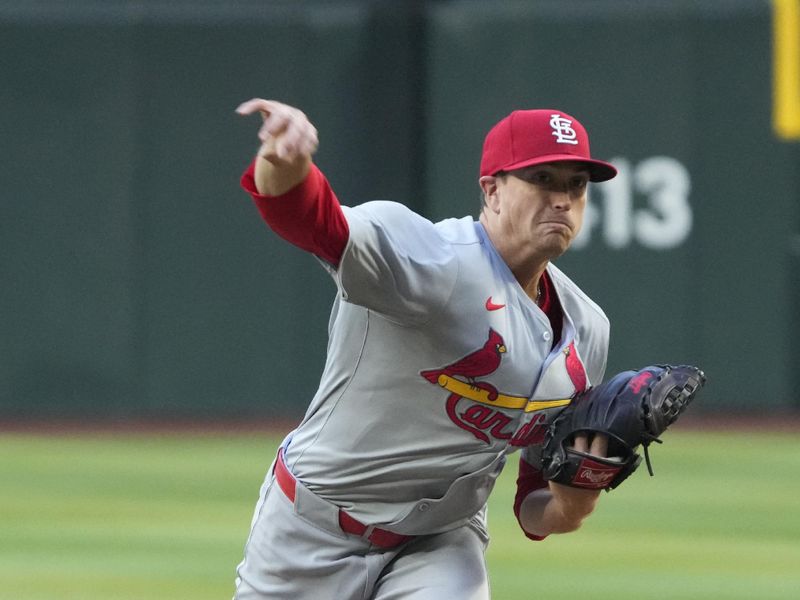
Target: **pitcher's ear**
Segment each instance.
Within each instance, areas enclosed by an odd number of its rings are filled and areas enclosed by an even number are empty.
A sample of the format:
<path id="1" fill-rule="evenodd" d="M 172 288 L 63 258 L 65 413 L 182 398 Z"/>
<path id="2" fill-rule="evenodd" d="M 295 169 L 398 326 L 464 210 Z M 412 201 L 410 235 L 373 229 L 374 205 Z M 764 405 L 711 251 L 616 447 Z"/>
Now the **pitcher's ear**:
<path id="1" fill-rule="evenodd" d="M 498 177 L 494 176 L 482 176 L 479 180 L 479 184 L 482 190 L 484 205 L 494 212 L 497 212 L 497 201 Z"/>

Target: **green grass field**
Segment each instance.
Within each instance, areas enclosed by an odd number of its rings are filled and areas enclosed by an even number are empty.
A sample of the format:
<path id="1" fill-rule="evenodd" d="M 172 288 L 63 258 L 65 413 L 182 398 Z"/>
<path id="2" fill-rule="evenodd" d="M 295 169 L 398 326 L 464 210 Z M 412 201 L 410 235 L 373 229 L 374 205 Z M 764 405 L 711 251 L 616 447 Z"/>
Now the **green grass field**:
<path id="1" fill-rule="evenodd" d="M 261 480 L 279 440 L 262 434 L 128 434 L 39 435 L 0 433 L 0 598 L 9 600 L 104 599 L 230 599 L 235 568 L 240 558 Z M 792 433 L 700 433 L 669 431 L 666 443 L 653 449 L 656 478 L 649 478 L 644 467 L 619 489 L 604 496 L 597 511 L 580 531 L 538 543 L 528 541 L 518 530 L 511 511 L 516 466 L 512 463 L 500 479 L 490 506 L 490 529 L 493 538 L 488 557 L 494 599 L 704 599 L 797 599 L 800 593 L 800 446 Z"/>

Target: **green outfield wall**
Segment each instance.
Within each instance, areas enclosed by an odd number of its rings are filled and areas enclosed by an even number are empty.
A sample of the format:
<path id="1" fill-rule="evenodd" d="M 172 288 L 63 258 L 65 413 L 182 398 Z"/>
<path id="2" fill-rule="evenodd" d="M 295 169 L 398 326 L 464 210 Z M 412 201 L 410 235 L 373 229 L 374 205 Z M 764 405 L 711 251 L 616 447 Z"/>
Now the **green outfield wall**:
<path id="1" fill-rule="evenodd" d="M 516 107 L 558 107 L 581 118 L 592 134 L 594 155 L 614 162 L 622 172 L 615 181 L 593 187 L 584 236 L 558 264 L 605 308 L 613 324 L 609 372 L 661 361 L 698 363 L 711 380 L 702 402 L 710 410 L 779 411 L 798 406 L 796 366 L 800 357 L 800 146 L 792 128 L 795 93 L 800 98 L 800 53 L 776 37 L 775 5 L 766 1 L 597 1 L 521 2 L 89 2 L 0 2 L 0 177 L 4 183 L 0 227 L 0 418 L 297 418 L 314 392 L 324 360 L 328 311 L 336 289 L 314 259 L 281 242 L 263 226 L 237 180 L 256 148 L 257 120 L 235 116 L 237 103 L 254 96 L 277 98 L 304 108 L 321 133 L 318 160 L 345 205 L 377 198 L 398 200 L 434 219 L 478 212 L 477 170 L 482 137 L 490 125 Z M 794 3 L 779 0 L 784 30 Z M 776 125 L 776 94 L 782 98 L 783 126 Z"/>

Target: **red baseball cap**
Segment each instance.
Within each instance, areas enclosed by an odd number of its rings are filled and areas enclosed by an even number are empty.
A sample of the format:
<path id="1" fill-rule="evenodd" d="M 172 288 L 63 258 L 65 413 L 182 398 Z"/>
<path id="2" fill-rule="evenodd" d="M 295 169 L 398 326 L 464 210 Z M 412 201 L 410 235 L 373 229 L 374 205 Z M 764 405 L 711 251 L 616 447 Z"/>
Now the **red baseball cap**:
<path id="1" fill-rule="evenodd" d="M 570 161 L 582 163 L 586 166 L 590 174 L 590 181 L 598 182 L 609 180 L 617 174 L 617 169 L 609 163 L 591 158 L 587 132 L 578 120 L 571 116 L 558 110 L 550 109 L 516 110 L 503 119 L 490 130 L 485 139 L 480 168 L 480 176 L 494 175 L 500 171 L 508 171 L 542 163 Z"/>

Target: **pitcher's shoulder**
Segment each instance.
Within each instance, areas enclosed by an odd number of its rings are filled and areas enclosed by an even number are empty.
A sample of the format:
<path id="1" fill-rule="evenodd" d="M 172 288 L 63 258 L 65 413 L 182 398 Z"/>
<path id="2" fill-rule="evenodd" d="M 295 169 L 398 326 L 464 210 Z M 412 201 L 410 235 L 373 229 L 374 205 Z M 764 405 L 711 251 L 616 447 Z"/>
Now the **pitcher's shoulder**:
<path id="1" fill-rule="evenodd" d="M 451 244 L 460 245 L 481 244 L 481 239 L 476 230 L 476 222 L 471 216 L 466 216 L 461 218 L 451 218 L 445 219 L 436 223 L 435 227 L 442 238 Z"/>

